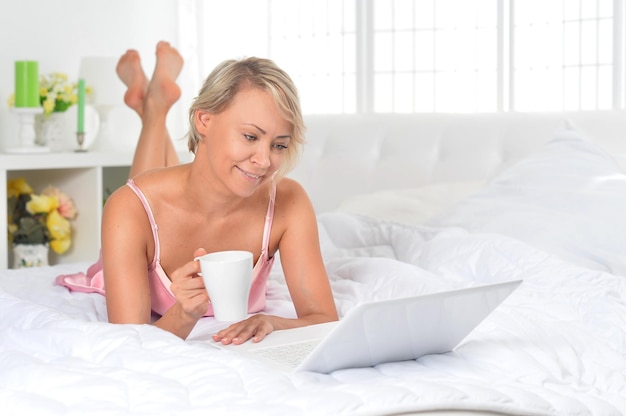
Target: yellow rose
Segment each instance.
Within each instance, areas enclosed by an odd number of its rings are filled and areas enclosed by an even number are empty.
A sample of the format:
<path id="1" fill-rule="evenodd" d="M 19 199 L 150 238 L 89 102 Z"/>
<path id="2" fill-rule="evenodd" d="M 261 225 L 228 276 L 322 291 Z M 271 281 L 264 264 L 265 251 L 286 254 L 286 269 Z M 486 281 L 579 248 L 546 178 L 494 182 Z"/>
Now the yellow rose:
<path id="1" fill-rule="evenodd" d="M 33 194 L 33 189 L 31 188 L 23 177 L 21 177 L 16 179 L 8 180 L 7 185 L 7 193 L 8 197 L 17 197 L 21 194 Z"/>
<path id="2" fill-rule="evenodd" d="M 31 194 L 31 199 L 26 205 L 26 209 L 29 213 L 33 214 L 49 213 L 56 210 L 58 206 L 58 202 L 57 198 L 45 195 L 41 195 Z"/>
<path id="3" fill-rule="evenodd" d="M 48 229 L 53 240 L 57 239 L 62 240 L 70 237 L 71 231 L 70 222 L 58 213 L 58 211 L 54 210 L 47 215 L 46 222 L 46 226 Z"/>
<path id="4" fill-rule="evenodd" d="M 71 245 L 71 239 L 69 238 L 65 238 L 67 239 L 53 240 L 50 243 L 50 247 L 55 253 L 59 254 L 63 254 L 68 250 Z"/>
<path id="5" fill-rule="evenodd" d="M 43 195 L 51 196 L 57 198 L 59 205 L 57 209 L 60 215 L 67 219 L 75 219 L 77 213 L 76 208 L 73 202 L 69 196 L 61 191 L 57 188 L 52 186 L 47 186 L 42 192 Z"/>
<path id="6" fill-rule="evenodd" d="M 70 222 L 58 213 L 58 211 L 54 210 L 48 214 L 46 221 L 46 226 L 50 233 L 52 239 L 50 243 L 50 246 L 52 250 L 59 254 L 65 253 L 69 248 L 71 244 L 71 229 Z"/>

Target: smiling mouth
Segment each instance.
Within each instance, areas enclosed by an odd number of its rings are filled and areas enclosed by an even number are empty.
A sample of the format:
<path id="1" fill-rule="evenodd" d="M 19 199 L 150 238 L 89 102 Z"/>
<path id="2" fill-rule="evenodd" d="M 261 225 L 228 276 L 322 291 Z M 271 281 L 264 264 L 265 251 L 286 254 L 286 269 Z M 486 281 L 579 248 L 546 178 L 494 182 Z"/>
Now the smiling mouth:
<path id="1" fill-rule="evenodd" d="M 237 167 L 241 173 L 245 176 L 250 178 L 256 180 L 260 179 L 263 175 L 257 175 L 247 172 L 242 169 L 238 167 Z"/>

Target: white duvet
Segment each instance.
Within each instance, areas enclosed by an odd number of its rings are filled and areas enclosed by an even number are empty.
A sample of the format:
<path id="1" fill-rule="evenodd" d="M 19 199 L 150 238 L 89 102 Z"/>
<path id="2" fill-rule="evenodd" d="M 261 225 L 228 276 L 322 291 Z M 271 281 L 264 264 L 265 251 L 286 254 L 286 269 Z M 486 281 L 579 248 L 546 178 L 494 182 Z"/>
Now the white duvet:
<path id="1" fill-rule="evenodd" d="M 211 347 L 207 339 L 222 325 L 211 318 L 200 320 L 187 342 L 149 325 L 113 325 L 106 323 L 105 298 L 96 294 L 71 293 L 52 284 L 56 275 L 86 269 L 87 263 L 26 270 L 8 270 L 0 275 L 0 414 L 134 414 L 204 415 L 209 414 L 382 414 L 450 409 L 491 411 L 514 415 L 620 415 L 626 413 L 626 278 L 617 255 L 626 246 L 602 247 L 607 258 L 604 262 L 595 251 L 573 244 L 564 250 L 547 237 L 537 244 L 492 211 L 490 228 L 474 219 L 480 204 L 471 195 L 466 204 L 426 225 L 417 226 L 343 213 L 330 213 L 319 216 L 321 243 L 340 317 L 361 301 L 432 292 L 504 280 L 523 279 L 524 283 L 453 352 L 400 363 L 388 363 L 371 368 L 342 370 L 326 375 L 305 372 L 289 375 L 272 371 L 263 364 Z M 269 283 L 267 312 L 287 316 L 295 314 L 277 261 Z M 620 245 L 623 220 L 614 222 L 608 238 Z M 550 218 L 551 231 L 566 231 L 571 224 Z M 508 235 L 494 225 L 507 223 Z M 493 189 L 488 187 L 478 201 L 484 200 Z M 589 232 L 582 224 L 576 233 Z"/>

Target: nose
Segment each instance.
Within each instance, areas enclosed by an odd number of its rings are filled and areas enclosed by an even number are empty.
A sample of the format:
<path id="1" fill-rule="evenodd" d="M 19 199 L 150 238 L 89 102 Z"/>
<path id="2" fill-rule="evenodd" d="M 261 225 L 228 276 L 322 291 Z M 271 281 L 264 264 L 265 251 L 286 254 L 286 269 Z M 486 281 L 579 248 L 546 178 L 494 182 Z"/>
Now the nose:
<path id="1" fill-rule="evenodd" d="M 254 153 L 250 157 L 251 162 L 261 167 L 266 168 L 271 165 L 270 154 L 270 149 L 262 145 L 260 145 L 255 147 Z"/>

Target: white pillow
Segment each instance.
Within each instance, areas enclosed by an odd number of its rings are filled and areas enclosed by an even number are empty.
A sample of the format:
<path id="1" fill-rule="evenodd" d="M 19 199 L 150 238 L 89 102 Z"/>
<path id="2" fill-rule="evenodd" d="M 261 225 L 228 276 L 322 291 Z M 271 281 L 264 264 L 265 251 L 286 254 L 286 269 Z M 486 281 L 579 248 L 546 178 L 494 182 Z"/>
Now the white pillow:
<path id="1" fill-rule="evenodd" d="M 387 190 L 353 196 L 343 201 L 337 209 L 338 211 L 378 218 L 406 224 L 416 225 L 425 223 L 430 218 L 484 186 L 484 182 L 478 181 L 470 181 L 466 182 L 456 182 L 428 185 L 415 188 L 392 190 Z"/>
<path id="2" fill-rule="evenodd" d="M 563 131 L 536 153 L 501 173 L 482 190 L 474 193 L 428 223 L 435 226 L 458 226 L 473 232 L 490 232 L 504 234 L 518 239 L 576 264 L 626 276 L 626 176 L 613 160 L 595 145 L 585 139 L 575 131 Z"/>

